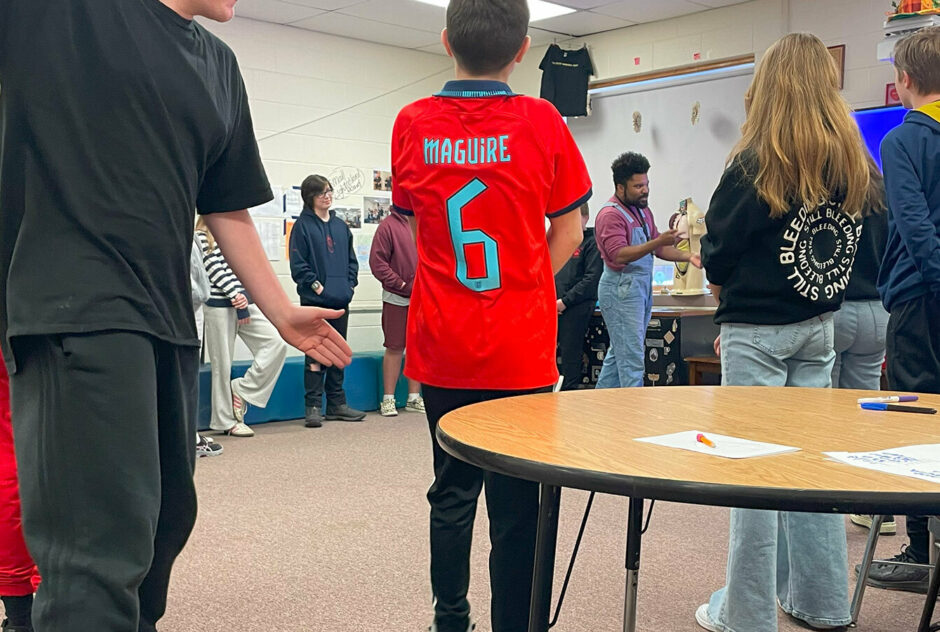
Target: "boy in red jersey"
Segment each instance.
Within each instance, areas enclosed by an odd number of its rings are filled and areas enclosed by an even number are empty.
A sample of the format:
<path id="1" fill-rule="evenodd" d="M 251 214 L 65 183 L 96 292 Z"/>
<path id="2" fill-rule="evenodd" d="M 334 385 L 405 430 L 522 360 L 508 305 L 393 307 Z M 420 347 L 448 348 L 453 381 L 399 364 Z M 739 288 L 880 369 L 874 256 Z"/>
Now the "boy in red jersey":
<path id="1" fill-rule="evenodd" d="M 538 502 L 537 484 L 481 470 L 447 455 L 433 438 L 439 419 L 448 412 L 471 403 L 549 390 L 558 378 L 555 357 L 557 317 L 553 277 L 580 243 L 582 235 L 577 209 L 591 196 L 591 184 L 582 158 L 563 120 L 549 102 L 513 94 L 505 81 L 529 48 L 527 4 L 525 0 L 450 0 L 442 43 L 456 62 L 456 81 L 449 81 L 440 93 L 405 107 L 398 115 L 392 137 L 393 203 L 417 229 L 418 269 L 410 307 L 406 375 L 422 383 L 433 448 L 435 480 L 428 493 L 431 510 L 431 583 L 436 605 L 432 632 L 465 632 L 472 629 L 467 593 L 472 529 L 478 495 L 485 482 L 492 548 L 490 560 L 492 632 L 525 632 L 527 625 Z"/>

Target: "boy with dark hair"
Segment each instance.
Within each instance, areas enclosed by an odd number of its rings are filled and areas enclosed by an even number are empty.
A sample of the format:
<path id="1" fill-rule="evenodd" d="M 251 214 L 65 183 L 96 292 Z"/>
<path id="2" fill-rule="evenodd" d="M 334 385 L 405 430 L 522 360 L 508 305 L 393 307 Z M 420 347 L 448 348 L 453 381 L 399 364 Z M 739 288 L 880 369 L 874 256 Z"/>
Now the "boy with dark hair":
<path id="1" fill-rule="evenodd" d="M 589 207 L 585 203 L 580 210 L 583 240 L 570 259 L 555 277 L 558 318 L 558 342 L 559 370 L 564 378 L 561 390 L 574 390 L 581 383 L 585 336 L 591 316 L 596 305 L 598 284 L 603 267 L 594 234 L 594 229 L 586 226 L 589 216 Z"/>
<path id="2" fill-rule="evenodd" d="M 301 184 L 301 195 L 304 207 L 291 232 L 289 257 L 292 277 L 295 282 L 301 305 L 343 310 L 342 314 L 330 322 L 343 338 L 347 337 L 349 314 L 348 308 L 358 282 L 358 260 L 350 227 L 331 210 L 334 189 L 328 179 L 320 175 L 310 175 Z M 344 389 L 344 370 L 340 367 L 322 367 L 316 359 L 308 355 L 305 359 L 304 381 L 305 399 L 305 427 L 322 427 L 322 397 L 326 392 L 326 420 L 361 421 L 367 416 L 364 412 L 348 406 Z"/>
<path id="3" fill-rule="evenodd" d="M 448 82 L 440 93 L 405 107 L 398 115 L 392 137 L 393 203 L 416 227 L 419 264 L 411 302 L 407 338 L 406 374 L 425 385 L 424 396 L 432 442 L 435 479 L 427 495 L 431 506 L 431 581 L 435 605 L 434 632 L 465 632 L 472 629 L 467 592 L 469 581 L 469 556 L 477 498 L 485 483 L 492 547 L 490 561 L 493 632 L 525 632 L 530 598 L 538 502 L 538 484 L 484 471 L 445 454 L 434 437 L 438 422 L 445 413 L 475 402 L 550 390 L 559 377 L 555 362 L 557 316 L 553 277 L 582 240 L 579 216 L 573 212 L 590 197 L 591 185 L 582 157 L 561 117 L 549 102 L 514 94 L 505 82 L 528 49 L 526 0 L 451 0 L 441 41 L 456 61 L 456 80 Z M 544 225 L 547 217 L 551 225 L 546 237 Z"/>
<path id="4" fill-rule="evenodd" d="M 11 376 L 11 397 L 25 539 L 43 577 L 33 611 L 34 626 L 41 631 L 153 632 L 165 609 L 171 568 L 191 532 L 197 512 L 194 483 L 198 344 L 190 295 L 189 268 L 195 208 L 204 216 L 235 272 L 285 340 L 324 363 L 348 364 L 351 350 L 323 318 L 337 318 L 339 312 L 292 305 L 270 267 L 247 210 L 272 198 L 256 144 L 245 88 L 233 52 L 193 19 L 197 15 L 224 22 L 232 18 L 235 0 L 3 0 L 0 4 L 0 342 Z"/>
<path id="5" fill-rule="evenodd" d="M 902 124 L 887 134 L 881 145 L 881 150 L 888 204 L 888 241 L 878 280 L 878 290 L 889 313 L 886 344 L 889 390 L 940 393 L 940 229 L 940 118 L 940 27 L 930 27 L 919 31 L 899 42 L 895 50 L 896 86 L 903 105 L 910 110 Z M 926 593 L 928 570 L 885 563 L 875 563 L 869 575 L 869 583 L 877 587 Z M 893 561 L 927 563 L 930 541 L 925 516 L 907 516 L 907 527 L 910 543 Z"/>
<path id="6" fill-rule="evenodd" d="M 643 387 L 645 336 L 652 312 L 652 275 L 655 255 L 669 261 L 686 261 L 701 269 L 701 256 L 675 248 L 677 230 L 658 231 L 651 211 L 648 207 L 650 163 L 646 157 L 632 151 L 617 156 L 611 167 L 615 192 L 598 214 L 594 224 L 598 248 L 604 264 L 598 287 L 598 299 L 611 342 L 595 387 L 600 388 Z"/>

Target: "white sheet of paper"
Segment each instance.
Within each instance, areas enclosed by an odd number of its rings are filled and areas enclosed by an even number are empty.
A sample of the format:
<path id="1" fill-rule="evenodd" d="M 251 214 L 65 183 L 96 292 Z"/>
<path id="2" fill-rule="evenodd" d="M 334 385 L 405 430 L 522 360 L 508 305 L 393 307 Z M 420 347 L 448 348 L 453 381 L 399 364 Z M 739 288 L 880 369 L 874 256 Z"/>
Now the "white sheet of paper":
<path id="1" fill-rule="evenodd" d="M 739 459 L 772 455 L 800 450 L 801 448 L 776 444 L 759 442 L 723 435 L 693 430 L 670 434 L 636 439 L 638 441 L 674 448 L 682 449 L 725 458 Z M 715 444 L 713 448 L 697 441 L 697 434 L 703 434 Z"/>
<path id="2" fill-rule="evenodd" d="M 825 455 L 836 461 L 867 469 L 925 480 L 936 483 L 940 483 L 940 444 L 927 444 L 910 446 L 871 452 L 826 452 Z"/>
<path id="3" fill-rule="evenodd" d="M 264 217 L 254 217 L 254 223 L 269 261 L 281 261 L 284 248 L 284 220 Z"/>

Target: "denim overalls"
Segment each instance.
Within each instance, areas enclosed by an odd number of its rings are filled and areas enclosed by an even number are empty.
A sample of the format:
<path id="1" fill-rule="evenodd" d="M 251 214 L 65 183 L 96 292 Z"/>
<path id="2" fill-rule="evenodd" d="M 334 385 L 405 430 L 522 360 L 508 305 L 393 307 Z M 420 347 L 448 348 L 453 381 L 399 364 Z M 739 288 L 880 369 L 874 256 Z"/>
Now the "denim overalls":
<path id="1" fill-rule="evenodd" d="M 621 272 L 613 271 L 606 263 L 599 282 L 598 293 L 600 308 L 609 334 L 610 344 L 595 388 L 639 387 L 643 385 L 645 336 L 652 309 L 652 276 L 654 257 L 652 253 L 626 265 Z M 639 217 L 642 225 L 632 227 L 631 245 L 636 246 L 647 242 L 651 238 L 644 214 L 641 210 Z M 615 207 L 631 224 L 639 219 L 623 208 L 622 204 L 612 201 L 607 206 Z"/>

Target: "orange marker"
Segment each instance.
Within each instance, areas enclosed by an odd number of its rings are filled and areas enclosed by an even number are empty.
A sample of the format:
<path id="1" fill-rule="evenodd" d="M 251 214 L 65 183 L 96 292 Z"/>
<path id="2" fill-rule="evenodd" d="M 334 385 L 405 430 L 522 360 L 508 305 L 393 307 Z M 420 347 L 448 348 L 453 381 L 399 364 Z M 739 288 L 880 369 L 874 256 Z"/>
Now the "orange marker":
<path id="1" fill-rule="evenodd" d="M 703 443 L 709 447 L 714 448 L 716 447 L 715 443 L 708 439 L 703 433 L 698 433 L 696 438 L 697 442 Z"/>

